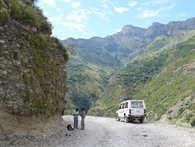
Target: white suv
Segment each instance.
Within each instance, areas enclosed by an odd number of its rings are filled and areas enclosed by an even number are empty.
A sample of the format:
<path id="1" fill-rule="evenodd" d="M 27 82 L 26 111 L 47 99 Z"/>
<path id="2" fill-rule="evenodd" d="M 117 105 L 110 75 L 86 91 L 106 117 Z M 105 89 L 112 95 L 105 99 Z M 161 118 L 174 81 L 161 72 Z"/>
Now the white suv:
<path id="1" fill-rule="evenodd" d="M 126 123 L 127 122 L 135 120 L 139 120 L 141 124 L 142 123 L 143 123 L 145 119 L 146 115 L 146 109 L 144 100 L 125 100 L 127 101 L 123 101 L 120 105 L 120 108 L 116 111 L 117 115 L 117 119 L 118 121 L 122 119 L 124 119 Z"/>

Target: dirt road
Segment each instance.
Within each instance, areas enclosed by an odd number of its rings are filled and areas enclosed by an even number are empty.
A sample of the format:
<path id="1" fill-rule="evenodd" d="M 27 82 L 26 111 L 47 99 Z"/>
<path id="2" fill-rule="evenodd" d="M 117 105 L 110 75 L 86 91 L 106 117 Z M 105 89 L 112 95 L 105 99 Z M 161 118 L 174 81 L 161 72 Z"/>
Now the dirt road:
<path id="1" fill-rule="evenodd" d="M 195 147 L 195 129 L 191 129 L 159 123 L 151 123 L 147 122 L 142 124 L 136 123 L 131 123 L 117 122 L 114 118 L 91 117 L 87 116 L 85 121 L 86 123 L 86 130 L 82 131 L 83 130 L 74 130 L 73 132 L 69 132 L 71 136 L 67 137 L 64 142 L 60 142 L 62 143 L 57 145 L 60 147 Z M 72 116 L 64 116 L 64 121 L 72 120 Z"/>
<path id="2" fill-rule="evenodd" d="M 184 128 L 167 124 L 146 122 L 142 124 L 136 123 L 129 123 L 119 122 L 112 118 L 93 117 L 87 116 L 85 120 L 86 128 L 87 129 L 83 130 L 77 129 L 73 131 L 67 131 L 65 126 L 70 123 L 72 124 L 73 116 L 63 116 L 64 120 L 57 130 L 53 130 L 52 128 L 48 128 L 51 133 L 42 135 L 43 133 L 35 135 L 11 135 L 4 135 L 0 133 L 0 147 L 5 147 L 9 146 L 18 147 L 195 147 L 195 129 Z"/>

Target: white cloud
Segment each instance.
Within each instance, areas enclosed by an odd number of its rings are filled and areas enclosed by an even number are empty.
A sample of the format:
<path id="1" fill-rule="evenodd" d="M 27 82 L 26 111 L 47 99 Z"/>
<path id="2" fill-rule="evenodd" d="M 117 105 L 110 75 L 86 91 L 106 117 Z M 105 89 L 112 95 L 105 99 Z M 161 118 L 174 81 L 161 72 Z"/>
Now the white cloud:
<path id="1" fill-rule="evenodd" d="M 58 25 L 62 25 L 63 23 L 63 19 L 64 15 L 62 14 L 59 15 L 55 17 L 49 17 L 49 21 L 53 23 L 51 24 Z"/>
<path id="2" fill-rule="evenodd" d="M 156 10 L 143 10 L 137 17 L 141 19 L 145 19 L 154 17 L 160 14 L 173 8 L 177 5 L 173 3 L 173 4 L 170 5 L 166 7 L 162 7 Z"/>
<path id="3" fill-rule="evenodd" d="M 69 3 L 72 1 L 70 0 L 63 0 L 64 2 Z"/>
<path id="4" fill-rule="evenodd" d="M 115 2 L 113 0 L 112 2 L 109 0 L 102 0 L 99 2 L 101 7 L 99 8 L 107 9 L 107 10 L 115 6 Z"/>
<path id="5" fill-rule="evenodd" d="M 148 1 L 143 3 L 144 6 L 151 6 L 149 7 L 159 5 L 167 4 L 171 2 L 170 0 L 148 0 Z"/>
<path id="6" fill-rule="evenodd" d="M 123 13 L 127 11 L 129 11 L 129 9 L 124 7 L 117 7 L 116 9 L 115 7 L 115 11 L 119 13 Z"/>
<path id="7" fill-rule="evenodd" d="M 75 10 L 71 13 L 69 13 L 66 17 L 67 20 L 70 21 L 74 21 L 79 22 L 86 21 L 88 18 L 92 16 L 93 17 L 97 16 L 98 17 L 102 19 L 102 20 L 109 21 L 108 15 L 112 14 L 111 13 L 111 12 L 104 9 L 94 8 L 90 8 L 88 9 L 81 9 Z"/>
<path id="8" fill-rule="evenodd" d="M 112 12 L 107 12 L 109 11 L 103 9 L 101 10 L 97 8 L 98 9 L 94 8 L 91 8 L 90 11 L 90 13 L 95 15 L 99 17 L 103 20 L 108 22 L 109 21 L 109 17 L 108 17 L 111 13 Z"/>
<path id="9" fill-rule="evenodd" d="M 71 13 L 69 13 L 66 17 L 67 21 L 70 22 L 70 21 L 75 22 L 81 22 L 79 23 L 86 21 L 88 17 L 88 15 L 92 14 L 90 10 L 82 9 L 77 9 L 79 10 L 75 10 Z"/>
<path id="10" fill-rule="evenodd" d="M 73 8 L 77 8 L 80 7 L 81 3 L 79 2 L 72 2 L 71 4 Z"/>
<path id="11" fill-rule="evenodd" d="M 61 8 L 57 8 L 57 11 L 58 13 L 63 11 L 62 10 Z"/>
<path id="12" fill-rule="evenodd" d="M 169 2 L 171 0 L 154 0 L 155 3 L 164 4 Z"/>
<path id="13" fill-rule="evenodd" d="M 85 27 L 85 25 L 80 23 L 66 22 L 65 21 L 64 26 L 70 29 L 71 30 L 76 30 L 83 31 L 83 30 Z"/>
<path id="14" fill-rule="evenodd" d="M 75 2 L 72 0 L 63 0 L 64 2 L 69 3 L 71 4 L 72 8 L 76 8 L 80 7 L 81 3 L 82 2 L 77 2 L 79 1 Z"/>
<path id="15" fill-rule="evenodd" d="M 52 33 L 54 36 L 58 34 L 60 34 L 66 32 L 62 29 L 54 29 L 52 32 Z"/>
<path id="16" fill-rule="evenodd" d="M 150 18 L 155 16 L 159 14 L 160 13 L 160 9 L 158 10 L 144 10 L 138 17 L 138 18 L 143 19 Z"/>
<path id="17" fill-rule="evenodd" d="M 55 6 L 55 0 L 43 0 L 44 3 L 52 6 Z"/>
<path id="18" fill-rule="evenodd" d="M 139 3 L 135 1 L 129 1 L 128 5 L 131 7 L 133 7 L 137 5 Z"/>
<path id="19" fill-rule="evenodd" d="M 73 21 L 80 22 L 87 19 L 87 15 L 85 14 L 71 13 L 66 16 L 66 17 L 68 21 Z"/>

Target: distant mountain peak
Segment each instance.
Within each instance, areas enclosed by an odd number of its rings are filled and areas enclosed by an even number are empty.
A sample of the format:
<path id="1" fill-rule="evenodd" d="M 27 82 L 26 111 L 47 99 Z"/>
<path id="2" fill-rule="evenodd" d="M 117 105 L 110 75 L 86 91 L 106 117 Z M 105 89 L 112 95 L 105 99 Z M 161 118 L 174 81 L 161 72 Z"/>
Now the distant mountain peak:
<path id="1" fill-rule="evenodd" d="M 121 31 L 111 35 L 109 35 L 105 37 L 99 37 L 95 36 L 89 39 L 76 39 L 70 38 L 66 40 L 64 40 L 64 44 L 73 44 L 77 47 L 82 49 L 80 50 L 87 49 L 86 53 L 89 50 L 94 50 L 99 52 L 100 49 L 104 51 L 107 56 L 107 52 L 110 56 L 118 57 L 118 52 L 120 52 L 121 57 L 119 58 L 127 57 L 124 55 L 130 54 L 145 47 L 145 46 L 156 38 L 156 37 L 164 35 L 165 36 L 170 36 L 178 34 L 180 31 L 195 30 L 195 18 L 191 18 L 184 21 L 173 21 L 167 24 L 162 24 L 158 22 L 154 22 L 151 26 L 146 29 L 147 28 L 142 28 L 134 26 L 129 24 L 124 26 Z M 85 58 L 86 59 L 87 58 L 83 56 L 83 58 Z M 93 57 L 90 58 L 93 59 Z"/>
<path id="2" fill-rule="evenodd" d="M 145 29 L 144 28 L 140 28 L 132 25 L 126 25 L 122 28 L 121 33 L 125 34 L 129 33 L 133 33 L 139 31 L 144 31 Z"/>
<path id="3" fill-rule="evenodd" d="M 154 27 L 160 27 L 158 26 L 162 27 L 166 25 L 164 24 L 162 24 L 158 22 L 155 22 L 151 25 Z"/>

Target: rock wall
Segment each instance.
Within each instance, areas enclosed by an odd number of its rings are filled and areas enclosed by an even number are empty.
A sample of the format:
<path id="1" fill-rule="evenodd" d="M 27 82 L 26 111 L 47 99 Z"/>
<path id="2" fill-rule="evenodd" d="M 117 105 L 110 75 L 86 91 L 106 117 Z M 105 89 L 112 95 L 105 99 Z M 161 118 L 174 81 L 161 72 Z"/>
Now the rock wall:
<path id="1" fill-rule="evenodd" d="M 11 17 L 0 24 L 0 130 L 5 130 L 11 128 L 11 126 L 16 124 L 20 125 L 24 124 L 24 120 L 37 120 L 35 119 L 31 119 L 36 117 L 41 119 L 48 120 L 50 116 L 60 116 L 65 104 L 66 84 L 66 73 L 65 64 L 68 58 L 66 50 L 57 39 L 49 36 L 51 32 L 46 33 L 41 32 L 39 27 L 31 25 L 24 24 Z M 10 122 L 6 124 L 7 120 Z M 26 122 L 27 126 L 30 124 Z"/>

